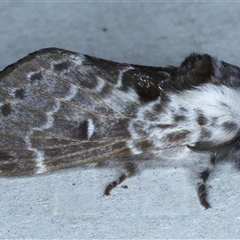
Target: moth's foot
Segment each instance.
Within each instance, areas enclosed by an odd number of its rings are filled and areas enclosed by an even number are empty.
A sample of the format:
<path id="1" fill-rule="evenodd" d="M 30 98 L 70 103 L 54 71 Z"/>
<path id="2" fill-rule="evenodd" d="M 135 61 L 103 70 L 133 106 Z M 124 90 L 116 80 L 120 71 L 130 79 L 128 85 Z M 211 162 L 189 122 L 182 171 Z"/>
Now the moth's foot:
<path id="1" fill-rule="evenodd" d="M 207 188 L 205 184 L 199 184 L 198 187 L 197 191 L 198 193 L 199 200 L 201 204 L 205 209 L 205 210 L 211 208 L 211 206 L 208 201 L 207 198 L 208 194 L 207 192 Z"/>
<path id="2" fill-rule="evenodd" d="M 127 177 L 126 174 L 124 174 L 120 176 L 119 179 L 108 184 L 106 188 L 105 187 L 104 195 L 109 196 L 112 189 L 113 189 L 123 182 Z"/>

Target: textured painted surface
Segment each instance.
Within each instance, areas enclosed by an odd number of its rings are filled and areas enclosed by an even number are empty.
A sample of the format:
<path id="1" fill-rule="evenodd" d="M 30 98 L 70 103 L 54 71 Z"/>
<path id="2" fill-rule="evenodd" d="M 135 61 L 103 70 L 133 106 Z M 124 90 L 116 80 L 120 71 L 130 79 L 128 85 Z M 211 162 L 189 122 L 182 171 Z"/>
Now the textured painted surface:
<path id="1" fill-rule="evenodd" d="M 112 170 L 81 169 L 67 170 L 47 175 L 0 180 L 0 204 L 1 214 L 0 227 L 0 238 L 111 238 L 239 238 L 240 234 L 239 192 L 240 175 L 228 166 L 222 166 L 211 182 L 212 187 L 210 198 L 212 209 L 205 211 L 196 200 L 196 193 L 190 178 L 184 169 L 165 168 L 145 170 L 139 175 L 126 181 L 127 189 L 119 187 L 113 191 L 110 197 L 102 197 L 104 186 L 115 178 L 116 172 Z M 239 56 L 239 15 L 240 5 L 231 3 L 93 3 L 0 3 L 0 33 L 1 37 L 0 54 L 0 65 L 1 69 L 29 53 L 44 47 L 59 47 L 116 61 L 159 66 L 179 65 L 183 58 L 192 52 L 208 53 L 233 64 L 240 65 Z"/>

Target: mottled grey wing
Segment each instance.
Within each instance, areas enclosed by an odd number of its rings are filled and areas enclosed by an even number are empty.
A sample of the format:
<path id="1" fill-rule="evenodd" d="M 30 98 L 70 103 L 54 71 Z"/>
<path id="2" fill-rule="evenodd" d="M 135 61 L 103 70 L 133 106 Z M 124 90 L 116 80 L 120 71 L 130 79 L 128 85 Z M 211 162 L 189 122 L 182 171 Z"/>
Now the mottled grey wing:
<path id="1" fill-rule="evenodd" d="M 149 121 L 155 121 L 154 111 L 149 112 L 147 108 L 139 111 L 141 107 L 153 102 L 158 99 L 161 91 L 157 87 L 156 75 L 163 80 L 169 78 L 169 72 L 161 72 L 161 68 L 153 68 L 149 70 L 142 68 L 141 73 L 130 65 L 116 63 L 74 53 L 69 51 L 57 49 L 44 49 L 31 54 L 8 67 L 0 73 L 0 171 L 0 175 L 7 176 L 37 173 L 85 164 L 93 163 L 104 165 L 110 159 L 116 159 L 140 154 L 147 151 L 152 143 L 148 142 L 149 134 Z M 156 110 L 159 111 L 160 104 L 156 103 Z"/>

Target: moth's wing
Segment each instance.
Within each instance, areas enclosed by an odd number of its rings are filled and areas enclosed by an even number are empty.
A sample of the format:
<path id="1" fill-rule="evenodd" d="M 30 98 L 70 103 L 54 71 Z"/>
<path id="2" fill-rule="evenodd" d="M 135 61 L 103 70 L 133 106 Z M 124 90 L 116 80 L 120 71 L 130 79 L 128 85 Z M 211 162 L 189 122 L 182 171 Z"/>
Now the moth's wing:
<path id="1" fill-rule="evenodd" d="M 143 117 L 139 116 L 139 108 L 145 103 L 151 102 L 157 99 L 161 92 L 157 87 L 156 75 L 158 74 L 163 80 L 169 78 L 169 73 L 160 71 L 154 68 L 150 71 L 142 69 L 142 76 L 156 80 L 152 81 L 139 80 L 140 71 L 127 64 L 120 64 L 98 59 L 59 49 L 44 49 L 31 54 L 8 67 L 0 73 L 0 175 L 17 175 L 37 173 L 84 164 L 94 163 L 100 165 L 106 164 L 110 160 L 119 159 L 123 162 L 133 155 L 138 155 L 146 150 L 145 156 L 150 144 L 146 139 L 150 135 L 145 131 L 134 134 L 133 125 L 145 126 L 149 120 L 145 121 Z M 135 142 L 141 146 L 141 151 L 135 149 Z"/>

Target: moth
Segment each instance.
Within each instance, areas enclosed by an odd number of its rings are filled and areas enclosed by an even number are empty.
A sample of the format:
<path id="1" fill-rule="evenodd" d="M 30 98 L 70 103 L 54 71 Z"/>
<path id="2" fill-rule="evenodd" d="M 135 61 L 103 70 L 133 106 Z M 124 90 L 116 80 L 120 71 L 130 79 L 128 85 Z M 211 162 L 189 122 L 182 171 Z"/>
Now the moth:
<path id="1" fill-rule="evenodd" d="M 225 161 L 232 162 L 238 169 L 240 165 L 240 113 L 239 109 L 240 97 L 240 68 L 219 60 L 207 54 L 191 54 L 179 66 L 157 67 L 120 63 L 105 60 L 57 48 L 47 48 L 32 53 L 1 71 L 0 76 L 0 176 L 15 176 L 36 174 L 83 165 L 118 168 L 122 170 L 122 174 L 117 179 L 106 186 L 104 194 L 109 195 L 112 189 L 145 167 L 161 166 L 188 167 L 193 175 L 201 205 L 206 208 L 210 208 L 208 197 L 207 180 L 217 164 Z"/>

